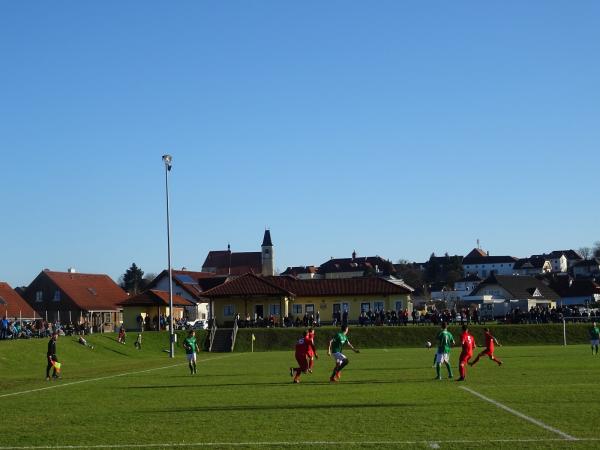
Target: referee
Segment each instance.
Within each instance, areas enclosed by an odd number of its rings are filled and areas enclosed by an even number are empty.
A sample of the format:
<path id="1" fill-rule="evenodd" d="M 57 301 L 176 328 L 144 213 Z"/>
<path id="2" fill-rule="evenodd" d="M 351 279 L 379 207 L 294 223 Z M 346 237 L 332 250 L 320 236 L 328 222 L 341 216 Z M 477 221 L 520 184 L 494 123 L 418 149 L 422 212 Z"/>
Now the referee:
<path id="1" fill-rule="evenodd" d="M 56 354 L 56 342 L 58 338 L 58 333 L 54 332 L 48 342 L 47 355 L 46 382 L 50 380 L 50 369 L 53 368 L 53 373 L 52 378 L 59 378 L 57 371 L 55 366 L 54 368 L 53 362 L 58 362 Z"/>

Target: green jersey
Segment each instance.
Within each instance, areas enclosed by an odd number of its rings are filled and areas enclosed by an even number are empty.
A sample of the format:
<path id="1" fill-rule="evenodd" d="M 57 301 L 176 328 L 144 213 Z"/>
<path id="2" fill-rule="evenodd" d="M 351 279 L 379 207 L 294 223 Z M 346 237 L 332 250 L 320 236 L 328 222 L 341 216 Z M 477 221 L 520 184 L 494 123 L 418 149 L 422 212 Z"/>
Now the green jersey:
<path id="1" fill-rule="evenodd" d="M 596 327 L 592 327 L 589 332 L 590 338 L 592 340 L 596 340 L 600 339 L 600 328 Z"/>
<path id="2" fill-rule="evenodd" d="M 343 332 L 339 332 L 334 336 L 332 344 L 332 353 L 341 353 L 343 345 L 348 341 L 347 337 Z"/>
<path id="3" fill-rule="evenodd" d="M 196 341 L 196 337 L 189 337 L 185 338 L 184 343 L 183 345 L 186 351 L 186 354 L 192 354 L 196 352 L 196 345 L 197 347 Z"/>
<path id="4" fill-rule="evenodd" d="M 437 335 L 438 345 L 438 353 L 450 353 L 451 345 L 455 343 L 453 336 L 448 330 L 443 330 Z"/>

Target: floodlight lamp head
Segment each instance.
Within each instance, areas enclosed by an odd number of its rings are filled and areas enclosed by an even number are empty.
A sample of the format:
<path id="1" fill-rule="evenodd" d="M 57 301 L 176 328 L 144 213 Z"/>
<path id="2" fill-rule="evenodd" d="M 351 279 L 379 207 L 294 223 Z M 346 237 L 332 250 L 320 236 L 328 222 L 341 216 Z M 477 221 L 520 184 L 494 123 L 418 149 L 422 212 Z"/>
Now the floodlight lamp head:
<path id="1" fill-rule="evenodd" d="M 162 159 L 164 163 L 166 168 L 169 170 L 171 170 L 172 162 L 172 156 L 168 154 L 166 154 L 162 156 Z"/>

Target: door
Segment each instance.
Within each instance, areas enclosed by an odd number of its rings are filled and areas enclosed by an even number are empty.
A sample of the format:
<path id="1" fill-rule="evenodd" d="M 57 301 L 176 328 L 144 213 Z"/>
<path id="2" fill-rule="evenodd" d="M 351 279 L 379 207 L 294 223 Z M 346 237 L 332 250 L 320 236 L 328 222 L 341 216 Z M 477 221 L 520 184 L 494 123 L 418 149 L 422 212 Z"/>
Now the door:
<path id="1" fill-rule="evenodd" d="M 264 314 L 263 305 L 257 304 L 259 305 L 255 305 L 255 318 L 264 318 Z"/>

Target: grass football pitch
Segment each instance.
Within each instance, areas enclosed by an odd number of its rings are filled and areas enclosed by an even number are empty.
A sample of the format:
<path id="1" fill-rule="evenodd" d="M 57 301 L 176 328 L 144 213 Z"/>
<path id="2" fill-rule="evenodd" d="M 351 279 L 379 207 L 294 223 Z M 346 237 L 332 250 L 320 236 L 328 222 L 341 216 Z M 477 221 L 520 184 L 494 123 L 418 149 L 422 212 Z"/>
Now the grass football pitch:
<path id="1" fill-rule="evenodd" d="M 351 361 L 337 385 L 328 381 L 333 362 L 322 348 L 313 375 L 303 375 L 300 385 L 292 385 L 288 367 L 294 365 L 293 352 L 199 354 L 198 375 L 190 376 L 181 347 L 173 361 L 162 350 L 166 336 L 147 333 L 142 351 L 134 350 L 132 342 L 118 345 L 113 335 L 94 335 L 88 340 L 95 345 L 94 351 L 77 344 L 74 337 L 59 338 L 58 355 L 64 366 L 61 380 L 44 381 L 46 340 L 0 342 L 0 450 L 32 448 L 274 448 L 291 447 L 334 448 L 600 448 L 600 392 L 598 383 L 600 356 L 593 357 L 588 346 L 498 347 L 497 354 L 505 363 L 501 368 L 486 359 L 469 369 L 466 383 L 448 380 L 446 372 L 442 381 L 434 380 L 433 349 L 365 349 L 359 354 L 347 353 Z M 450 355 L 455 378 L 458 354 L 456 350 Z"/>

